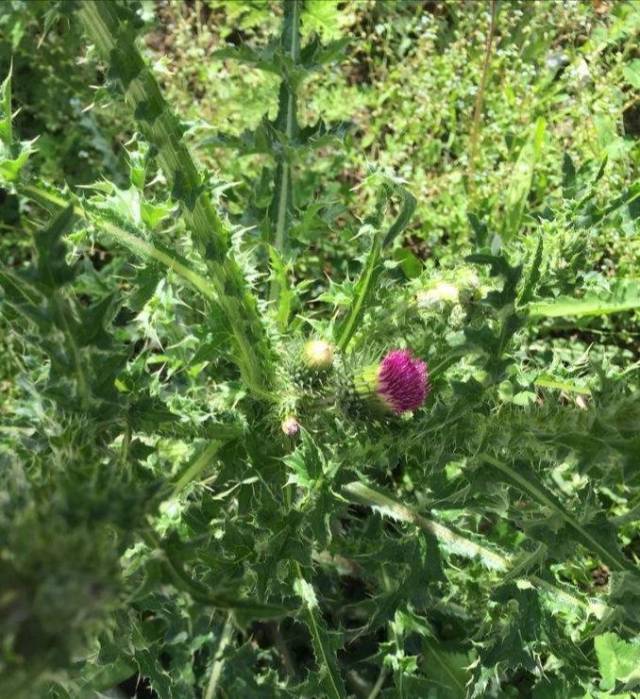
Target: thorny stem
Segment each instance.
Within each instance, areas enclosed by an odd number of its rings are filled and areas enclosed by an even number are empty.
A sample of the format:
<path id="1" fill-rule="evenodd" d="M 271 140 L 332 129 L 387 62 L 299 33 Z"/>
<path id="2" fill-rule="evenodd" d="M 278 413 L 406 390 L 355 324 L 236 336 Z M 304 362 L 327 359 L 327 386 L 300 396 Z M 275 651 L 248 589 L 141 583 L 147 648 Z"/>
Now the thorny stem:
<path id="1" fill-rule="evenodd" d="M 289 215 L 292 204 L 292 175 L 288 149 L 281 149 L 277 160 L 276 177 L 273 205 L 275 209 L 275 234 L 273 242 L 275 248 L 281 256 L 287 248 L 286 235 Z M 276 123 L 278 128 L 284 131 L 286 138 L 286 144 L 290 149 L 297 130 L 296 99 L 296 85 L 291 76 L 285 75 L 280 86 L 280 103 Z M 300 57 L 300 0 L 284 0 L 284 14 L 282 39 L 283 47 L 294 66 L 298 64 Z M 274 278 L 271 282 L 269 294 L 271 301 L 276 300 L 280 291 L 278 281 Z"/>
<path id="2" fill-rule="evenodd" d="M 299 594 L 302 600 L 304 613 L 306 617 L 306 624 L 311 634 L 315 654 L 319 665 L 327 670 L 326 677 L 328 695 L 336 699 L 343 699 L 344 694 L 341 688 L 341 680 L 333 668 L 335 656 L 332 664 L 330 656 L 334 654 L 331 649 L 326 647 L 320 632 L 320 621 L 318 604 L 313 589 L 310 584 L 306 582 L 300 563 L 296 561 L 294 565 L 300 587 Z M 312 591 L 313 599 L 309 598 L 304 592 L 305 586 Z"/>

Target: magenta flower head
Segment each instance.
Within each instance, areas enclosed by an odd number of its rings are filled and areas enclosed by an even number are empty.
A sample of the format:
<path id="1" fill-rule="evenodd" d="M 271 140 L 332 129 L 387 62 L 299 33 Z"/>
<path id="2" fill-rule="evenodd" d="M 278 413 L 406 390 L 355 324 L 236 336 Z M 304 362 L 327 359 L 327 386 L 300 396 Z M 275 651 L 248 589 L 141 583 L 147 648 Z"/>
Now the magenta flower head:
<path id="1" fill-rule="evenodd" d="M 378 365 L 367 368 L 356 383 L 356 390 L 363 395 L 375 398 L 375 402 L 387 412 L 392 412 L 399 415 L 405 412 L 414 411 L 424 403 L 430 391 L 428 368 L 426 363 L 412 354 L 409 350 L 396 349 L 389 351 Z"/>
<path id="2" fill-rule="evenodd" d="M 415 357 L 407 350 L 391 350 L 383 359 L 378 368 L 377 376 L 378 380 L 376 389 L 378 395 L 389 407 L 396 414 L 415 410 L 423 404 L 430 390 L 427 364 L 420 359 Z"/>

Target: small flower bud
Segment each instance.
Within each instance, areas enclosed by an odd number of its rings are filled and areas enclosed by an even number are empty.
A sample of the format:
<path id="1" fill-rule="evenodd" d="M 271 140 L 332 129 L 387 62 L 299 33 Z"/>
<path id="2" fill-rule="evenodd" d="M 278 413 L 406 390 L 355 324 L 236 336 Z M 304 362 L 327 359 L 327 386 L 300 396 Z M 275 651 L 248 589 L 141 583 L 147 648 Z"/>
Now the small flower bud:
<path id="1" fill-rule="evenodd" d="M 318 371 L 329 369 L 333 365 L 334 357 L 334 350 L 331 344 L 322 340 L 310 340 L 304 345 L 303 352 L 303 360 L 305 365 L 309 368 Z"/>
<path id="2" fill-rule="evenodd" d="M 282 421 L 281 426 L 282 432 L 288 437 L 294 437 L 298 434 L 300 429 L 300 425 L 297 419 L 293 416 L 289 416 Z"/>
<path id="3" fill-rule="evenodd" d="M 461 303 L 466 304 L 478 299 L 481 297 L 481 285 L 479 277 L 474 270 L 464 268 L 458 272 L 457 278 L 459 289 L 459 294 Z"/>
<path id="4" fill-rule="evenodd" d="M 416 295 L 417 304 L 419 308 L 428 309 L 440 309 L 449 304 L 453 305 L 459 302 L 459 291 L 457 287 L 447 282 L 442 281 L 428 289 L 418 291 Z"/>

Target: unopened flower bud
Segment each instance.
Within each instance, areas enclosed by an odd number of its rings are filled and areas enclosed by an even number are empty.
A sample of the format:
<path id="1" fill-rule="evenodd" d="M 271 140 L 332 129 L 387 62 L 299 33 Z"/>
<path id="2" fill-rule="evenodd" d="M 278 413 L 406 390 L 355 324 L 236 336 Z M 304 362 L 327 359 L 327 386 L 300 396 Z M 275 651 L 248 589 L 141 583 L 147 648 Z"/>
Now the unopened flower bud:
<path id="1" fill-rule="evenodd" d="M 297 419 L 293 416 L 289 416 L 282 421 L 281 426 L 282 432 L 288 437 L 294 437 L 298 434 L 300 429 L 300 425 Z"/>
<path id="2" fill-rule="evenodd" d="M 305 365 L 309 368 L 318 371 L 329 369 L 333 365 L 334 357 L 334 350 L 331 344 L 323 340 L 310 340 L 304 345 L 303 352 L 303 360 Z"/>
<path id="3" fill-rule="evenodd" d="M 438 283 L 431 288 L 419 291 L 416 295 L 416 299 L 418 307 L 428 309 L 440 308 L 449 305 L 457 304 L 459 300 L 459 289 L 454 285 L 443 281 Z"/>
<path id="4" fill-rule="evenodd" d="M 480 279 L 473 269 L 463 269 L 458 272 L 457 278 L 459 290 L 460 301 L 464 304 L 468 303 L 481 297 L 480 286 Z"/>

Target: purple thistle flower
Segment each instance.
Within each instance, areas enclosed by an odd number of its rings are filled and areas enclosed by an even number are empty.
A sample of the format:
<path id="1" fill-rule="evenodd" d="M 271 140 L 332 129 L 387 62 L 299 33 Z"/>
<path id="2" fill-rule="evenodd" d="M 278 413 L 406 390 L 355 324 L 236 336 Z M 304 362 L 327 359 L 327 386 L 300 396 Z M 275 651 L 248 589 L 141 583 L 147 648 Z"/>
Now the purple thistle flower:
<path id="1" fill-rule="evenodd" d="M 389 351 L 379 365 L 377 371 L 377 378 L 376 393 L 388 408 L 397 414 L 415 410 L 423 404 L 429 393 L 430 389 L 427 364 L 419 358 L 413 356 L 409 350 L 397 350 Z"/>

